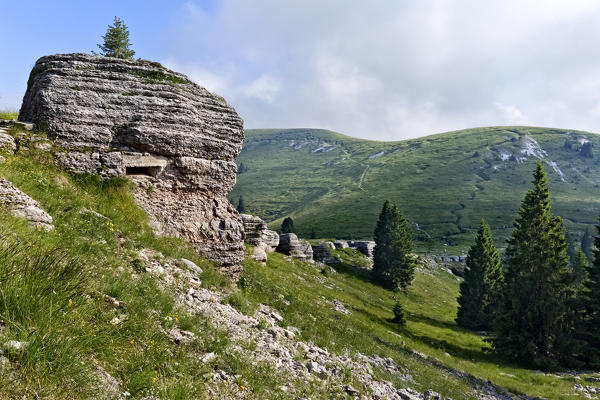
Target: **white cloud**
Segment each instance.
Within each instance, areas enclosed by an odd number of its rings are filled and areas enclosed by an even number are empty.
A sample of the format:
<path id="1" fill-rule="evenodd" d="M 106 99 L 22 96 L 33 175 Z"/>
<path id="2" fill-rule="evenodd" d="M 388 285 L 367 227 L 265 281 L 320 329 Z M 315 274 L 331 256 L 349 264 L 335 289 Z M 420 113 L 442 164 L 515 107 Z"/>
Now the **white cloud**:
<path id="1" fill-rule="evenodd" d="M 166 57 L 173 67 L 187 73 L 200 84 L 223 95 L 240 112 L 248 127 L 321 127 L 360 137 L 379 139 L 399 139 L 476 126 L 527 124 L 599 131 L 600 116 L 597 112 L 600 96 L 600 53 L 593 51 L 600 33 L 600 3 L 595 1 L 509 0 L 500 2 L 423 0 L 415 2 L 376 0 L 368 2 L 348 2 L 344 0 L 257 0 L 252 2 L 225 0 L 209 12 L 202 9 L 202 3 L 190 1 L 181 10 L 181 16 L 173 20 Z"/>
<path id="2" fill-rule="evenodd" d="M 258 78 L 254 80 L 248 85 L 244 87 L 242 91 L 244 95 L 255 98 L 261 100 L 265 102 L 272 102 L 280 92 L 282 87 L 281 81 L 276 78 L 267 75 L 263 75 Z"/>

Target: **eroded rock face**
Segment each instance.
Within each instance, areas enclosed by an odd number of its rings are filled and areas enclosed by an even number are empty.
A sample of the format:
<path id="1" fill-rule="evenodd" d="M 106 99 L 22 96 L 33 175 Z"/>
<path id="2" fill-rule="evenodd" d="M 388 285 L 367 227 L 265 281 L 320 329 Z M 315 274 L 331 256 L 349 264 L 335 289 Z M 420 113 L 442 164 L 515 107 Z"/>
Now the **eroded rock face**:
<path id="1" fill-rule="evenodd" d="M 243 121 L 224 99 L 191 82 L 186 76 L 169 70 L 157 63 L 92 56 L 84 54 L 66 54 L 41 57 L 32 70 L 18 120 L 35 123 L 47 129 L 48 135 L 66 151 L 58 156 L 59 162 L 74 173 L 95 173 L 105 176 L 129 175 L 137 186 L 136 199 L 152 220 L 155 232 L 178 236 L 189 241 L 209 257 L 227 265 L 238 265 L 243 259 L 243 227 L 241 219 L 226 197 L 235 183 L 236 167 L 234 160 L 240 152 L 243 140 Z"/>

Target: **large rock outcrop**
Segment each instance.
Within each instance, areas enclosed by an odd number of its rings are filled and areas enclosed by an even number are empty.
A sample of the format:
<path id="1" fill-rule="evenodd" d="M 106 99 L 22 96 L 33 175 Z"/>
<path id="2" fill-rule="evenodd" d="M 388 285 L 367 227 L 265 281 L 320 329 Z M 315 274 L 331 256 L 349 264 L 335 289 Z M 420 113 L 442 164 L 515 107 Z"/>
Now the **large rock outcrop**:
<path id="1" fill-rule="evenodd" d="M 71 171 L 79 173 L 96 173 L 106 176 L 130 175 L 137 186 L 136 199 L 152 220 L 155 231 L 180 237 L 189 241 L 209 257 L 227 265 L 238 265 L 243 259 L 243 228 L 241 218 L 225 197 L 235 185 L 236 173 L 235 157 L 240 153 L 243 140 L 243 121 L 225 100 L 190 81 L 186 76 L 169 70 L 156 63 L 77 54 L 65 54 L 41 57 L 32 69 L 18 120 L 36 123 L 65 150 L 58 160 Z"/>

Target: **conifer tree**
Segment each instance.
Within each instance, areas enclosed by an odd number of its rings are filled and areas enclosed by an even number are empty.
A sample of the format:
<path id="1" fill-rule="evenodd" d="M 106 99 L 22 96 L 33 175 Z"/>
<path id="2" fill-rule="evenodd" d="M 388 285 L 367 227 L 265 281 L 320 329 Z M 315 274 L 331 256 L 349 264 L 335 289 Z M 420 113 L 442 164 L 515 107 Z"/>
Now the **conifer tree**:
<path id="1" fill-rule="evenodd" d="M 238 204 L 236 208 L 239 213 L 244 213 L 245 211 L 245 203 L 243 198 L 241 194 L 239 197 Z"/>
<path id="2" fill-rule="evenodd" d="M 288 216 L 283 221 L 281 227 L 281 233 L 293 233 L 294 231 L 294 223 L 292 218 Z"/>
<path id="3" fill-rule="evenodd" d="M 573 323 L 569 307 L 574 295 L 573 278 L 566 253 L 567 244 L 564 234 L 560 217 L 556 217 L 551 214 L 549 193 L 546 175 L 539 160 L 534 175 L 534 188 L 528 191 L 522 203 L 507 250 L 507 269 L 505 275 L 505 286 L 502 303 L 496 317 L 494 326 L 495 336 L 491 340 L 494 349 L 497 353 L 528 362 L 538 368 L 553 369 L 560 364 L 565 365 L 574 358 L 579 350 L 576 342 L 571 338 Z"/>
<path id="4" fill-rule="evenodd" d="M 584 282 L 580 297 L 580 301 L 583 305 L 583 312 L 580 318 L 578 331 L 579 337 L 587 343 L 586 354 L 586 360 L 589 366 L 596 369 L 600 367 L 600 226 L 596 226 L 599 236 L 594 238 L 594 242 L 596 249 L 593 249 L 594 259 L 587 269 L 587 278 Z"/>
<path id="5" fill-rule="evenodd" d="M 592 263 L 594 259 L 593 251 L 592 246 L 593 248 L 594 239 L 590 227 L 588 226 L 585 231 L 582 239 L 581 246 L 582 250 L 587 257 L 588 263 Z"/>
<path id="6" fill-rule="evenodd" d="M 103 37 L 103 44 L 98 44 L 102 55 L 106 57 L 113 57 L 125 59 L 131 59 L 136 52 L 130 49 L 131 44 L 129 41 L 129 31 L 124 22 L 115 16 L 113 24 L 109 26 L 106 33 Z"/>
<path id="7" fill-rule="evenodd" d="M 574 284 L 577 290 L 584 284 L 588 276 L 589 263 L 585 254 L 582 249 L 583 248 L 578 248 L 575 253 L 572 263 L 572 269 L 574 277 Z"/>
<path id="8" fill-rule="evenodd" d="M 373 258 L 374 262 L 373 269 L 373 276 L 375 280 L 385 287 L 392 289 L 406 289 L 413 279 L 414 273 L 415 263 L 411 254 L 413 249 L 413 234 L 409 225 L 395 205 L 391 205 L 389 201 L 385 201 L 378 220 L 374 233 L 375 246 Z"/>
<path id="9" fill-rule="evenodd" d="M 460 294 L 458 298 L 459 307 L 456 320 L 457 324 L 466 328 L 478 330 L 491 329 L 494 316 L 498 308 L 502 292 L 503 280 L 503 273 L 499 254 L 493 242 L 489 225 L 482 219 L 474 244 L 470 249 L 466 260 L 467 268 L 464 281 L 460 284 Z"/>

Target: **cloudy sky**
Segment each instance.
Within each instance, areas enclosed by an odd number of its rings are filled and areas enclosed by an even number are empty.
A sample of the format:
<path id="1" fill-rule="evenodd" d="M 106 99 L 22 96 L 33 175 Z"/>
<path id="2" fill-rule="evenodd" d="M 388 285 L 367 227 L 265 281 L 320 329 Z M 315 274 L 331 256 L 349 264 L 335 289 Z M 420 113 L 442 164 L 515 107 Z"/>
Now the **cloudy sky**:
<path id="1" fill-rule="evenodd" d="M 247 128 L 286 127 L 326 128 L 357 137 L 384 140 L 395 140 L 478 126 L 501 125 L 532 125 L 600 131 L 600 1 L 430 0 L 380 0 L 360 1 L 334 0 L 112 1 L 93 2 L 26 0 L 3 5 L 0 35 L 4 38 L 0 64 L 0 109 L 19 109 L 29 71 L 39 56 L 60 52 L 91 52 L 115 14 L 127 22 L 137 57 L 159 61 L 171 68 L 187 74 L 197 83 L 224 96 L 243 117 Z"/>

